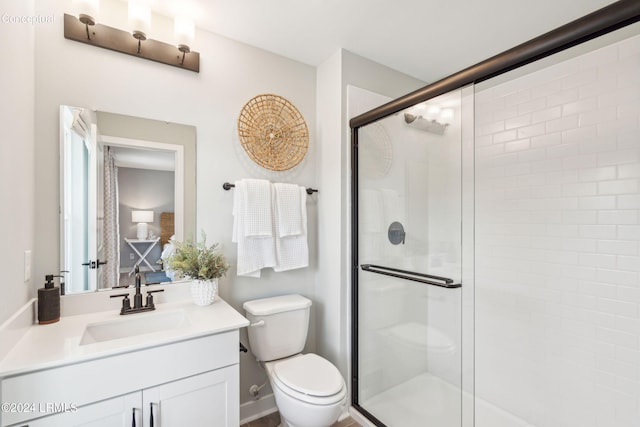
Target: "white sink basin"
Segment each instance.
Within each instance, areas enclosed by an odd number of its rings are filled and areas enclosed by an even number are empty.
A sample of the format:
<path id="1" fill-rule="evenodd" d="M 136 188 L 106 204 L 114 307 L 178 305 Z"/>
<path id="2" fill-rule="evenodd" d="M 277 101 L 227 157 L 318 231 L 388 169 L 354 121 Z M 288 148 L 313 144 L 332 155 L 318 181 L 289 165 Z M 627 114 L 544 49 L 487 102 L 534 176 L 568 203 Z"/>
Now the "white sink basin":
<path id="1" fill-rule="evenodd" d="M 115 320 L 93 323 L 86 326 L 79 345 L 84 345 L 125 338 L 159 332 L 181 327 L 187 326 L 189 322 L 183 310 L 178 311 L 145 313 L 138 313 L 124 316 Z"/>

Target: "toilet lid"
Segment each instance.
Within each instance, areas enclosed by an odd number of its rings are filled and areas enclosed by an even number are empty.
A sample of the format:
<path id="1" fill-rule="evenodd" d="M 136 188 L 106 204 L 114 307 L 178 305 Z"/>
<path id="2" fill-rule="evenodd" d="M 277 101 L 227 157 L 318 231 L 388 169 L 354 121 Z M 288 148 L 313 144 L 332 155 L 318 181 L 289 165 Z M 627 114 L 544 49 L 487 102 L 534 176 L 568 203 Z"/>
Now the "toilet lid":
<path id="1" fill-rule="evenodd" d="M 319 356 L 311 353 L 277 363 L 274 367 L 274 374 L 283 384 L 294 390 L 308 395 L 321 397 L 334 395 L 342 390 L 343 386 L 342 376 L 333 364 Z"/>

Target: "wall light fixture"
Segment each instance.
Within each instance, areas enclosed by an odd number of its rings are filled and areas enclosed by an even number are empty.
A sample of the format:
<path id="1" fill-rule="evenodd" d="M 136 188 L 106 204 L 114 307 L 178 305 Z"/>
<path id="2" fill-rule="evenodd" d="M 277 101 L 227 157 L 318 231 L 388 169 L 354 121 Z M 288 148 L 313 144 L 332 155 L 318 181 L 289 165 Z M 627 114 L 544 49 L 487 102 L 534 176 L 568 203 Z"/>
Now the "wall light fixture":
<path id="1" fill-rule="evenodd" d="M 454 117 L 454 111 L 450 108 L 441 108 L 435 105 L 428 105 L 423 103 L 414 107 L 409 111 L 404 113 L 404 120 L 406 124 L 411 125 L 419 129 L 436 134 L 443 135 L 446 129 L 451 123 Z"/>
<path id="2" fill-rule="evenodd" d="M 133 36 L 138 42 L 138 48 L 137 53 L 141 54 L 141 42 L 147 40 L 147 34 L 151 26 L 151 12 L 149 4 L 143 0 L 129 0 L 128 5 L 128 14 L 129 24 L 131 27 L 131 32 Z"/>
<path id="3" fill-rule="evenodd" d="M 96 22 L 98 16 L 99 10 L 99 0 L 74 0 L 74 5 L 78 6 L 78 9 L 84 11 L 79 14 L 78 18 L 85 26 L 86 34 L 89 40 L 91 36 L 89 30 L 89 26 L 94 26 Z"/>
<path id="4" fill-rule="evenodd" d="M 81 12 L 76 16 L 64 14 L 64 37 L 67 39 L 135 56 L 196 72 L 199 72 L 200 54 L 191 49 L 195 31 L 193 22 L 183 17 L 175 17 L 175 26 L 176 44 L 170 44 L 149 38 L 151 15 L 148 1 L 142 0 L 129 0 L 129 24 L 131 32 L 118 29 L 97 23 L 98 7 L 98 0 L 76 0 L 77 6 Z"/>

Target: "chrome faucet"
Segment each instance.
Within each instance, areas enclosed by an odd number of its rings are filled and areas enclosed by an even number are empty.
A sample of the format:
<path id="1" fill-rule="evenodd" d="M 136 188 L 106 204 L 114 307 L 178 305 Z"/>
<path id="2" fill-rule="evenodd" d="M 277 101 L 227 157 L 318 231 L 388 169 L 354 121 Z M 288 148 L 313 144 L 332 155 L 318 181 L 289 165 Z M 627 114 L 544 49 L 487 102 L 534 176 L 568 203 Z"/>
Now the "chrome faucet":
<path id="1" fill-rule="evenodd" d="M 127 293 L 112 295 L 109 298 L 123 297 L 122 306 L 120 313 L 122 315 L 155 310 L 155 306 L 153 298 L 153 293 L 164 292 L 164 289 L 162 289 L 147 291 L 146 302 L 144 306 L 142 305 L 141 278 L 139 270 L 139 265 L 135 265 L 135 283 L 134 306 L 131 308 L 129 294 Z"/>

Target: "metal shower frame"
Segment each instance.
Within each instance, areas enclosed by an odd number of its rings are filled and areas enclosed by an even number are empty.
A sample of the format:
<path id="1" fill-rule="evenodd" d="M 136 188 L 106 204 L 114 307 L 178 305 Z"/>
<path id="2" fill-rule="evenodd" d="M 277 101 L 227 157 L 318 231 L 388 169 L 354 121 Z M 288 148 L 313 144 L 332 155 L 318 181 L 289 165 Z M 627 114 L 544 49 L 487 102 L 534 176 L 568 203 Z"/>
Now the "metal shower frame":
<path id="1" fill-rule="evenodd" d="M 640 0 L 620 0 L 614 3 L 481 62 L 351 119 L 349 123 L 351 130 L 351 281 L 351 405 L 377 426 L 386 427 L 383 423 L 361 406 L 358 401 L 358 312 L 358 270 L 359 266 L 358 251 L 358 134 L 359 128 L 427 100 L 471 84 L 476 84 L 606 34 L 640 21 Z"/>

